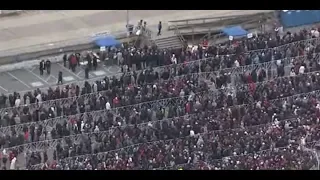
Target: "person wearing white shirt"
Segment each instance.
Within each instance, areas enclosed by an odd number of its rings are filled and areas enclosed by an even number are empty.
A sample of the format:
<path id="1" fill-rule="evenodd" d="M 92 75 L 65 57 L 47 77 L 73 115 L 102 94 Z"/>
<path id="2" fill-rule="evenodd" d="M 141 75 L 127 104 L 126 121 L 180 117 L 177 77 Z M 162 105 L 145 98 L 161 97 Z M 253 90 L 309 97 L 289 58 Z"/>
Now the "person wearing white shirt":
<path id="1" fill-rule="evenodd" d="M 192 130 L 190 130 L 190 137 L 193 137 L 195 134 L 196 133 Z"/>
<path id="2" fill-rule="evenodd" d="M 294 70 L 291 70 L 290 72 L 290 76 L 295 76 L 295 74 Z"/>
<path id="3" fill-rule="evenodd" d="M 193 95 L 191 93 L 188 97 L 188 101 L 192 101 L 193 99 Z"/>
<path id="4" fill-rule="evenodd" d="M 198 48 L 198 46 L 193 46 L 192 49 L 192 53 L 195 53 Z"/>
<path id="5" fill-rule="evenodd" d="M 305 71 L 305 67 L 304 66 L 300 66 L 299 70 L 299 74 L 303 74 Z"/>
<path id="6" fill-rule="evenodd" d="M 319 36 L 319 31 L 315 30 L 314 35 L 317 39 Z"/>
<path id="7" fill-rule="evenodd" d="M 281 64 L 281 60 L 277 60 L 276 62 L 277 66 L 280 66 Z"/>
<path id="8" fill-rule="evenodd" d="M 15 170 L 16 169 L 15 165 L 16 167 L 16 157 L 14 157 L 11 162 L 10 166 L 10 170 Z"/>
<path id="9" fill-rule="evenodd" d="M 173 64 L 177 64 L 177 57 L 176 59 L 175 54 L 173 54 L 171 60 L 171 61 Z"/>
<path id="10" fill-rule="evenodd" d="M 97 92 L 97 84 L 95 83 L 94 82 L 92 86 L 93 92 Z"/>
<path id="11" fill-rule="evenodd" d="M 3 157 L 6 157 L 7 159 L 8 154 L 6 150 L 7 149 L 3 149 L 2 153 Z"/>
<path id="12" fill-rule="evenodd" d="M 99 128 L 96 124 L 94 131 L 96 133 L 100 132 L 99 131 Z"/>
<path id="13" fill-rule="evenodd" d="M 42 102 L 42 97 L 40 93 L 36 96 L 36 100 L 37 99 L 39 103 Z"/>
<path id="14" fill-rule="evenodd" d="M 107 102 L 106 105 L 106 109 L 109 110 L 111 109 L 111 106 L 109 102 Z"/>
<path id="15" fill-rule="evenodd" d="M 234 61 L 235 67 L 239 67 L 240 65 L 238 61 L 236 59 L 235 63 Z"/>
<path id="16" fill-rule="evenodd" d="M 20 106 L 20 102 L 21 102 L 20 98 L 17 98 L 15 101 L 15 105 L 16 107 Z"/>
<path id="17" fill-rule="evenodd" d="M 303 146 L 307 145 L 306 144 L 306 138 L 304 137 L 303 136 L 300 140 L 300 144 Z"/>
<path id="18" fill-rule="evenodd" d="M 83 121 L 81 121 L 81 132 L 84 132 L 84 127 L 85 125 Z"/>
<path id="19" fill-rule="evenodd" d="M 28 105 L 30 104 L 30 97 L 28 96 L 27 95 L 25 104 Z"/>

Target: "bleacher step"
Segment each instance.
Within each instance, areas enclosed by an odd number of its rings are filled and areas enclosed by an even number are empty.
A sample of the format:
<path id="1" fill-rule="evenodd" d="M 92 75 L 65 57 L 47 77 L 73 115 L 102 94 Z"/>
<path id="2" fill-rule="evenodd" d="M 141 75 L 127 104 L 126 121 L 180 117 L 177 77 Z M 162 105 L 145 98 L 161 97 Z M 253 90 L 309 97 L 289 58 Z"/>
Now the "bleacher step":
<path id="1" fill-rule="evenodd" d="M 172 35 L 172 36 L 161 38 L 157 38 L 155 41 L 156 45 L 161 49 L 166 49 L 179 48 L 183 46 L 181 41 L 180 40 L 176 35 Z"/>

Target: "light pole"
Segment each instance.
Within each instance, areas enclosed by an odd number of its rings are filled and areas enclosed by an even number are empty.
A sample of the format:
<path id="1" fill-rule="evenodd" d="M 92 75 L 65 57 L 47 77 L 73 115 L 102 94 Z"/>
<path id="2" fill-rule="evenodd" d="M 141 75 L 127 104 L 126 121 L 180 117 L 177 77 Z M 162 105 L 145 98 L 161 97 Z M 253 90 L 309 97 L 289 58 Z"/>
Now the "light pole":
<path id="1" fill-rule="evenodd" d="M 129 10 L 127 10 L 127 28 L 129 24 Z"/>

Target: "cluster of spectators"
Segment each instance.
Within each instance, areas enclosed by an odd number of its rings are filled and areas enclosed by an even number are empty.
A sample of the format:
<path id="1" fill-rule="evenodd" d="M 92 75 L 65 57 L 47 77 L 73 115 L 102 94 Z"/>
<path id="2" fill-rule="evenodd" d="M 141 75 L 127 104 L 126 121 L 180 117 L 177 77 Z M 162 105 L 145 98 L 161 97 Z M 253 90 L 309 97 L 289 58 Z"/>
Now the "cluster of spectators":
<path id="1" fill-rule="evenodd" d="M 40 89 L 21 95 L 16 92 L 7 96 L 3 94 L 0 98 L 1 111 L 0 145 L 3 150 L 2 156 L 3 166 L 11 163 L 10 168 L 16 170 L 17 156 L 24 156 L 26 163 L 24 168 L 33 169 L 181 169 L 308 169 L 316 164 L 314 156 L 301 150 L 300 142 L 312 143 L 319 140 L 318 126 L 320 113 L 319 93 L 320 89 L 320 69 L 318 60 L 319 46 L 318 39 L 313 38 L 304 30 L 298 33 L 288 33 L 283 37 L 264 34 L 245 40 L 205 49 L 200 46 L 181 50 L 169 50 L 125 48 L 116 52 L 109 51 L 105 53 L 115 53 L 118 61 L 127 66 L 120 77 L 109 77 L 96 81 L 49 88 L 46 92 Z M 145 64 L 142 60 L 146 55 Z"/>
<path id="2" fill-rule="evenodd" d="M 251 164 L 236 165 L 232 160 L 228 165 L 229 158 L 247 157 L 253 154 L 259 157 L 260 151 L 273 152 L 280 148 L 289 147 L 289 153 L 293 153 L 290 148 L 298 146 L 304 138 L 307 144 L 319 140 L 319 118 L 320 112 L 319 97 L 313 92 L 308 95 L 302 95 L 291 96 L 285 99 L 272 101 L 264 103 L 257 102 L 244 105 L 219 108 L 215 106 L 202 103 L 195 106 L 193 111 L 188 114 L 172 118 L 168 109 L 167 116 L 158 116 L 156 120 L 150 121 L 146 120 L 133 124 L 138 118 L 142 119 L 141 114 L 131 115 L 129 122 L 121 121 L 123 125 L 105 130 L 100 132 L 99 120 L 91 125 L 86 124 L 82 126 L 88 128 L 80 135 L 67 136 L 62 145 L 58 144 L 54 152 L 54 161 L 50 165 L 45 163 L 34 167 L 35 168 L 64 169 L 148 169 L 169 168 L 181 164 L 188 164 L 192 166 L 200 161 L 204 161 L 220 169 L 236 168 L 255 169 L 261 168 L 272 169 L 311 168 L 312 164 L 310 154 L 306 153 L 305 157 L 298 159 L 294 162 L 289 161 L 287 167 L 281 162 L 270 163 L 270 166 L 256 167 L 256 161 Z M 228 157 L 226 162 L 218 163 L 223 157 Z M 38 163 L 42 160 L 34 158 L 32 163 Z M 198 96 L 199 100 L 204 101 L 207 97 Z M 263 160 L 258 159 L 258 164 Z M 294 154 L 292 158 L 298 155 Z M 97 124 L 95 128 L 93 124 Z"/>

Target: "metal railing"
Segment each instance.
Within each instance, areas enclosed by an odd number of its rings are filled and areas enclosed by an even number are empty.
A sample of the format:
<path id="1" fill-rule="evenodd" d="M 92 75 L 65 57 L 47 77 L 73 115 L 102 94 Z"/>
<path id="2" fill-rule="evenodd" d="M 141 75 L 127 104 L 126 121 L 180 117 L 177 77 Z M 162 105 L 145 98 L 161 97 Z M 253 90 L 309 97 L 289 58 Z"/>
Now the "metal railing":
<path id="1" fill-rule="evenodd" d="M 235 15 L 231 16 L 225 16 L 215 17 L 199 18 L 187 19 L 181 20 L 169 21 L 168 24 L 168 29 L 171 30 L 176 28 L 176 26 L 190 26 L 203 24 L 207 23 L 211 23 L 225 20 L 226 19 L 240 18 L 244 16 L 249 16 L 247 15 Z M 251 13 L 250 16 L 252 16 Z"/>
<path id="2" fill-rule="evenodd" d="M 89 112 L 76 114 L 76 115 L 63 116 L 57 117 L 43 121 L 28 123 L 21 124 L 13 126 L 4 127 L 0 128 L 0 132 L 3 134 L 9 134 L 13 129 L 17 132 L 23 132 L 23 126 L 27 124 L 29 125 L 34 124 L 40 124 L 44 127 L 49 126 L 54 127 L 58 123 L 64 122 L 70 118 L 80 119 L 85 121 L 90 116 L 92 121 L 97 121 L 101 116 L 105 116 L 109 113 L 114 114 L 114 117 L 119 117 L 117 112 L 121 109 L 135 109 L 133 108 L 139 109 L 144 106 L 153 109 L 157 109 L 160 107 L 174 106 L 178 106 L 182 103 L 186 102 L 189 95 L 176 97 L 168 98 L 146 102 L 120 107 L 116 107 L 109 110 L 105 109 Z M 27 151 L 25 150 L 36 151 L 45 149 L 42 147 L 47 146 L 49 150 L 51 148 L 55 148 L 58 143 L 68 138 L 74 142 L 77 142 L 81 136 L 81 134 L 74 134 L 61 138 L 42 141 L 37 141 L 16 146 L 7 148 L 7 150 Z M 269 100 L 269 104 L 274 104 L 285 101 L 290 101 L 302 96 L 308 99 L 313 98 L 320 98 L 320 90 L 314 90 L 307 93 L 301 93 L 286 97 L 282 98 L 277 98 Z M 207 95 L 211 100 L 223 91 L 223 93 L 227 93 L 232 89 L 245 89 L 249 92 L 249 85 L 245 84 L 238 86 L 230 87 L 206 91 L 196 92 L 196 96 L 200 95 L 202 96 Z M 232 106 L 237 108 L 249 106 L 257 102 L 255 101 L 247 103 Z M 257 86 L 269 84 L 272 80 L 257 83 Z M 115 128 L 110 128 L 105 131 L 100 133 L 106 134 L 110 133 L 110 130 Z M 289 77 L 278 77 L 274 79 L 280 79 L 287 78 Z M 214 111 L 222 111 L 224 110 L 219 108 Z M 314 74 L 318 72 L 307 73 L 310 74 Z M 91 133 L 84 133 L 87 134 L 93 134 Z"/>
<path id="3" fill-rule="evenodd" d="M 187 76 L 191 75 L 192 76 L 197 77 L 203 80 L 205 79 L 208 80 L 212 77 L 214 77 L 222 73 L 227 73 L 234 77 L 238 76 L 246 72 L 247 72 L 259 69 L 263 69 L 267 71 L 271 69 L 271 72 L 266 74 L 266 81 L 262 82 L 256 83 L 261 85 L 273 80 L 276 76 L 276 72 L 272 72 L 272 70 L 277 68 L 276 63 L 279 60 L 271 60 L 273 61 L 263 63 L 253 64 L 237 67 L 225 68 L 220 70 L 205 72 L 200 71 L 195 73 L 173 77 L 174 80 L 183 79 Z M 99 92 L 95 92 L 88 94 L 83 95 L 76 97 L 71 97 L 53 100 L 46 101 L 39 103 L 34 103 L 28 105 L 30 109 L 35 109 L 40 103 L 42 107 L 46 107 L 48 108 L 57 104 L 64 105 L 62 104 L 76 102 L 80 99 L 88 99 L 94 97 L 99 97 L 101 93 L 102 95 L 108 91 L 101 91 Z M 206 59 L 201 59 L 196 61 L 192 61 L 185 64 L 170 65 L 166 66 L 158 67 L 156 71 L 160 72 L 165 69 L 169 69 L 171 67 L 175 67 L 176 69 L 180 69 L 179 66 L 186 66 L 193 67 L 197 65 L 201 66 L 201 64 L 207 61 L 214 61 L 214 58 L 208 58 Z M 0 115 L 3 116 L 6 112 L 10 114 L 24 107 L 24 105 L 20 105 L 19 107 L 11 107 L 0 109 Z M 291 67 L 291 63 L 292 57 L 281 59 L 281 60 L 285 68 Z M 298 59 L 303 61 L 307 59 L 307 55 L 294 57 L 297 61 Z M 78 81 L 71 84 L 77 85 L 83 87 L 85 81 Z M 93 79 L 87 80 L 90 84 L 91 83 L 97 80 L 101 80 L 103 77 L 98 77 Z M 314 59 L 319 59 L 320 53 L 314 54 Z M 305 75 L 319 73 L 320 71 L 315 71 L 313 72 L 305 73 Z M 249 85 L 246 84 L 242 85 L 234 85 L 240 87 L 246 87 Z M 280 77 L 282 78 L 286 78 L 291 76 Z M 45 91 L 49 88 L 44 88 Z M 54 89 L 54 85 L 52 88 Z"/>
<path id="4" fill-rule="evenodd" d="M 154 39 L 153 38 L 153 32 L 150 30 L 149 29 L 148 35 L 148 37 L 147 35 L 149 42 L 150 40 L 151 46 L 155 46 L 154 45 L 156 46 L 157 45 Z"/>
<path id="5" fill-rule="evenodd" d="M 181 33 L 178 27 L 179 26 L 175 26 L 175 32 L 174 30 L 175 35 L 177 35 L 179 39 L 183 44 L 184 46 L 186 42 L 186 41 L 182 34 Z"/>
<path id="6" fill-rule="evenodd" d="M 311 39 L 303 40 L 286 44 L 282 45 L 272 48 L 262 49 L 258 49 L 245 52 L 244 55 L 258 54 L 263 52 L 265 53 L 269 51 L 273 52 L 274 51 L 279 51 L 283 50 L 284 51 L 290 47 L 293 46 L 297 46 L 301 44 L 312 44 L 317 45 L 315 44 L 320 44 L 320 38 L 313 38 Z M 183 66 L 189 65 L 190 67 L 195 64 L 200 64 L 211 59 L 214 59 L 214 57 L 209 57 L 211 58 L 206 58 L 188 62 L 184 63 L 167 65 L 157 67 L 154 69 L 168 69 L 172 67 Z M 223 70 L 228 72 L 232 72 L 232 73 L 236 71 L 243 72 L 243 68 L 249 69 L 252 68 L 256 68 L 256 66 L 262 65 L 273 64 L 277 61 L 275 60 L 271 60 L 273 61 L 263 63 L 253 64 L 248 65 L 239 67 L 224 68 Z M 90 83 L 100 80 L 106 76 L 100 76 L 102 77 L 97 77 L 89 79 L 83 80 L 78 80 L 66 83 L 64 85 L 68 85 L 75 84 L 73 85 L 83 86 L 86 80 Z M 19 93 L 26 93 L 35 90 L 35 89 L 48 90 L 48 87 L 44 87 L 42 88 L 37 88 L 29 90 L 23 91 L 19 91 Z M 50 61 L 55 62 L 59 59 L 63 60 L 62 59 L 62 55 L 58 55 L 60 56 L 56 56 L 49 58 Z M 283 58 L 279 60 L 282 60 L 285 64 L 289 64 L 293 57 L 288 57 L 290 58 Z M 231 57 L 237 55 L 235 54 L 230 54 L 226 55 L 219 55 L 220 59 L 222 57 L 228 56 Z M 121 73 L 116 73 L 111 75 L 108 77 L 116 76 L 120 76 L 123 74 Z M 302 55 L 294 57 L 295 58 L 307 58 L 307 55 Z M 61 85 L 56 85 L 52 84 L 51 87 L 54 88 Z M 315 53 L 312 55 L 316 56 L 320 56 L 320 53 Z M 8 96 L 12 93 L 7 93 Z"/>
<path id="7" fill-rule="evenodd" d="M 41 142 L 37 143 L 36 143 L 25 145 L 24 147 L 31 149 L 40 149 L 42 148 L 44 144 Z M 316 90 L 316 91 L 308 93 L 302 93 L 305 95 L 311 95 L 316 93 L 318 97 L 319 95 L 319 90 Z M 160 105 L 165 106 L 170 103 L 166 100 L 161 100 L 162 104 Z M 270 83 L 270 81 L 267 81 L 258 83 L 256 84 L 266 84 Z M 53 141 L 49 143 L 53 143 L 49 145 L 55 145 L 57 141 L 53 140 L 55 141 Z M 320 71 L 316 71 L 316 72 L 305 73 L 308 74 L 314 74 L 319 72 Z M 7 129 L 2 132 L 5 133 L 6 133 L 10 131 L 8 128 Z M 298 95 L 294 95 L 294 97 L 299 97 L 302 95 L 300 94 Z M 288 97 L 284 98 L 281 98 L 281 100 L 288 99 Z M 248 85 L 244 85 L 241 87 L 248 87 Z M 94 112 L 94 115 L 97 115 L 97 112 Z M 160 100 L 157 100 L 157 104 L 160 101 Z M 286 77 L 281 77 L 283 78 L 287 78 L 288 76 Z M 218 92 L 216 89 L 214 92 Z M 21 129 L 22 125 L 20 128 L 20 132 L 22 128 Z M 77 136 L 73 138 L 76 139 L 77 137 Z M 236 86 L 239 87 L 241 86 Z M 242 70 L 241 72 L 243 72 Z M 170 99 L 172 99 L 171 97 Z M 294 99 L 293 97 L 292 99 Z M 149 101 L 148 103 L 150 103 Z M 47 125 L 46 123 L 45 125 Z"/>
<path id="8" fill-rule="evenodd" d="M 220 21 L 236 19 L 243 19 L 258 16 L 264 16 L 274 12 L 271 9 L 270 12 L 264 12 L 253 14 L 236 15 L 225 16 L 213 17 L 208 17 L 198 18 L 179 20 L 169 21 L 168 24 L 168 29 L 170 30 L 175 29 L 175 26 L 186 26 L 199 25 L 209 23 L 215 23 Z"/>
<path id="9" fill-rule="evenodd" d="M 20 152 L 26 151 L 28 150 L 33 152 L 36 151 L 42 151 L 44 148 L 51 149 L 55 148 L 58 143 L 66 143 L 64 142 L 67 138 L 68 139 L 72 140 L 72 142 L 76 142 L 80 140 L 81 139 L 81 135 L 88 135 L 95 134 L 99 136 L 97 137 L 107 137 L 112 134 L 114 128 L 110 128 L 106 130 L 96 133 L 91 133 L 77 134 L 66 136 L 62 138 L 35 142 L 21 145 L 9 148 L 7 149 L 11 150 L 13 149 L 20 150 Z M 315 95 L 317 99 L 318 97 L 319 99 L 319 91 L 311 91 L 313 92 L 299 94 L 287 97 L 286 98 L 274 99 L 269 102 L 271 104 L 275 104 L 279 102 L 280 101 L 287 101 L 292 100 L 305 95 L 308 99 Z M 92 117 L 97 116 L 97 118 L 92 119 L 94 121 L 100 116 L 104 116 L 104 114 L 109 110 L 101 110 L 100 112 L 99 110 L 99 115 L 97 114 L 98 112 L 91 112 L 95 114 L 90 116 Z M 255 102 L 252 103 L 232 106 L 232 108 L 237 108 L 249 106 Z M 268 125 L 272 124 L 269 122 L 265 124 L 261 124 L 254 126 L 249 126 L 245 128 L 255 127 L 259 127 Z M 144 123 L 138 124 L 137 128 L 142 128 L 148 126 L 149 122 L 148 123 Z M 166 102 L 162 104 L 161 105 L 161 106 L 165 106 L 172 105 L 167 99 Z M 166 119 L 156 121 L 151 123 L 168 121 L 172 119 L 170 118 L 166 118 Z M 128 146 L 121 147 L 120 149 L 141 145 L 142 143 L 140 144 L 136 144 Z M 112 110 L 108 112 L 115 114 L 116 117 L 119 117 L 116 112 L 116 110 Z M 137 105 L 132 105 L 133 107 L 129 109 L 133 109 L 142 105 L 135 104 Z M 132 125 L 123 125 L 125 126 L 121 126 L 121 128 L 130 127 L 134 126 Z M 285 119 L 281 120 L 282 122 L 290 120 L 292 120 L 295 118 L 291 118 L 289 119 Z M 83 119 L 83 115 L 82 117 L 81 114 L 77 114 L 78 118 Z M 66 118 L 68 117 L 63 117 L 64 120 L 57 120 L 62 122 L 68 119 Z M 221 111 L 223 110 L 219 108 L 214 110 L 215 111 Z M 213 132 L 224 131 L 222 130 L 214 130 L 216 131 L 211 131 Z M 153 142 L 148 142 L 148 144 L 150 143 L 159 142 L 157 141 L 151 141 Z M 192 116 L 197 115 L 196 113 L 189 115 Z M 178 97 L 175 99 L 182 99 L 182 97 Z M 75 157 L 69 157 L 65 159 L 73 158 Z M 113 151 L 117 151 L 117 149 L 113 149 L 115 150 L 110 150 Z M 41 163 L 39 164 L 34 166 L 42 165 Z M 240 128 L 238 129 L 233 129 L 236 130 L 240 130 Z M 212 92 L 208 92 L 209 95 Z M 156 109 L 159 106 L 155 106 Z M 105 112 L 101 114 L 101 111 Z M 116 109 L 121 109 L 119 108 L 113 108 Z"/>

